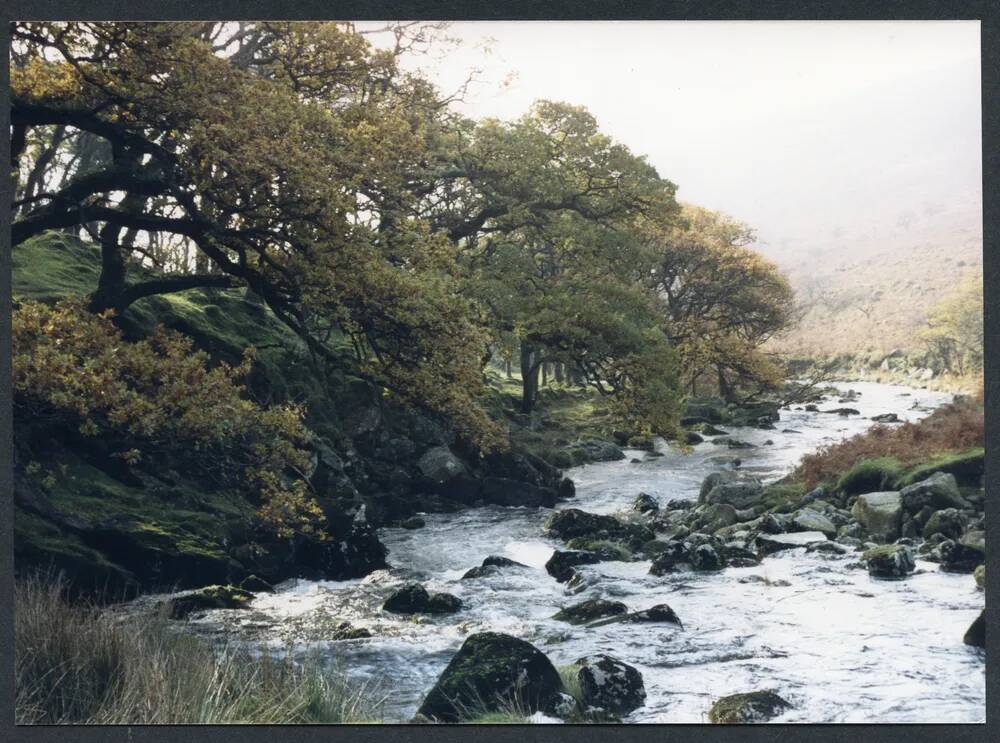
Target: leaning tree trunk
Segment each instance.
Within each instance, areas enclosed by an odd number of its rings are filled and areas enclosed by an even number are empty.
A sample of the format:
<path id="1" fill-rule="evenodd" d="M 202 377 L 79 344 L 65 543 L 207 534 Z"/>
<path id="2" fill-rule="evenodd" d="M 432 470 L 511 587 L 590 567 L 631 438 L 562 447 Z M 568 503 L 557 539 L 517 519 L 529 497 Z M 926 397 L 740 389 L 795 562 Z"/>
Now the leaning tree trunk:
<path id="1" fill-rule="evenodd" d="M 562 384 L 564 380 L 563 366 L 562 362 L 554 362 L 554 379 L 557 384 Z"/>
<path id="2" fill-rule="evenodd" d="M 735 392 L 732 386 L 726 377 L 724 368 L 718 365 L 717 369 L 719 392 L 719 394 L 726 403 L 736 402 L 736 397 Z"/>

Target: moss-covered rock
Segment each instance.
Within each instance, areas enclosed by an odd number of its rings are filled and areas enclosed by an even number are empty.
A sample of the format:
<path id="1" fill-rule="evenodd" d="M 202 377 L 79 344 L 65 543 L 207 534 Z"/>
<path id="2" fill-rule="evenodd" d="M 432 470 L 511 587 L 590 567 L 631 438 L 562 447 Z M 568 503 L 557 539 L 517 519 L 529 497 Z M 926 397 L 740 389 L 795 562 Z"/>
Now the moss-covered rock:
<path id="1" fill-rule="evenodd" d="M 709 711 L 708 716 L 711 722 L 717 724 L 744 724 L 765 722 L 781 714 L 791 707 L 790 703 L 772 691 L 756 691 L 723 697 L 714 702 Z"/>
<path id="2" fill-rule="evenodd" d="M 186 593 L 177 595 L 167 600 L 163 606 L 164 613 L 171 619 L 185 619 L 192 613 L 216 609 L 245 609 L 253 598 L 253 594 L 246 590 L 230 585 L 214 585 Z"/>
<path id="3" fill-rule="evenodd" d="M 879 546 L 864 552 L 860 558 L 866 565 L 871 576 L 883 579 L 901 579 L 915 570 L 915 563 L 912 551 L 907 545 L 893 544 Z"/>
<path id="4" fill-rule="evenodd" d="M 632 624 L 663 623 L 673 624 L 679 627 L 683 628 L 681 620 L 672 608 L 666 604 L 658 604 L 643 610 L 629 613 L 615 615 L 595 621 L 589 626 L 597 627 L 613 623 L 623 622 Z"/>
<path id="5" fill-rule="evenodd" d="M 855 519 L 864 526 L 867 531 L 873 538 L 887 542 L 891 542 L 900 537 L 902 514 L 902 503 L 899 491 L 883 491 L 863 494 L 858 496 L 852 508 L 851 512 Z"/>
<path id="6" fill-rule="evenodd" d="M 953 540 L 960 538 L 967 526 L 967 519 L 962 511 L 955 508 L 947 508 L 933 512 L 926 522 L 922 530 L 923 539 L 928 539 L 936 533 Z"/>
<path id="7" fill-rule="evenodd" d="M 965 644 L 985 649 L 986 647 L 986 633 L 985 610 L 983 610 L 966 632 L 963 639 Z"/>
<path id="8" fill-rule="evenodd" d="M 898 485 L 904 487 L 925 480 L 932 475 L 939 472 L 946 473 L 953 475 L 958 483 L 965 486 L 980 486 L 985 469 L 983 448 L 975 448 L 963 452 L 943 454 L 927 462 L 908 468 L 901 476 Z"/>
<path id="9" fill-rule="evenodd" d="M 898 477 L 901 469 L 900 461 L 889 457 L 884 457 L 865 460 L 857 463 L 841 476 L 835 487 L 837 491 L 847 495 L 884 491 L 891 487 Z"/>
<path id="10" fill-rule="evenodd" d="M 911 514 L 918 514 L 923 508 L 940 509 L 954 508 L 961 509 L 967 505 L 961 496 L 956 479 L 952 474 L 944 472 L 937 472 L 925 479 L 914 483 L 905 487 L 900 490 L 900 496 L 904 510 Z"/>
<path id="11" fill-rule="evenodd" d="M 591 599 L 563 608 L 552 617 L 554 619 L 572 624 L 583 624 L 607 617 L 624 614 L 628 611 L 626 605 L 620 602 L 600 599 Z"/>
<path id="12" fill-rule="evenodd" d="M 567 547 L 571 550 L 580 550 L 597 554 L 605 561 L 632 561 L 633 553 L 625 544 L 609 540 L 578 537 L 567 541 Z"/>
<path id="13" fill-rule="evenodd" d="M 502 633 L 484 632 L 469 636 L 443 672 L 420 706 L 418 713 L 430 719 L 445 722 L 458 722 L 486 713 L 501 712 L 514 708 L 531 714 L 537 711 L 552 712 L 562 701 L 563 683 L 555 668 L 546 656 L 529 643 Z"/>
<path id="14" fill-rule="evenodd" d="M 462 607 L 462 602 L 456 597 L 447 593 L 429 593 L 420 583 L 408 583 L 393 592 L 382 605 L 383 611 L 396 614 L 441 614 L 458 612 Z"/>
<path id="15" fill-rule="evenodd" d="M 547 572 L 560 582 L 567 582 L 575 573 L 573 568 L 580 565 L 595 564 L 602 561 L 602 557 L 597 553 L 579 550 L 561 551 L 557 549 L 545 564 Z"/>
<path id="16" fill-rule="evenodd" d="M 565 541 L 578 537 L 615 541 L 623 543 L 634 549 L 640 549 L 642 544 L 656 538 L 653 530 L 645 524 L 631 523 L 606 515 L 594 514 L 573 508 L 554 511 L 544 523 L 546 532 Z"/>
<path id="17" fill-rule="evenodd" d="M 617 715 L 626 714 L 640 707 L 645 703 L 646 695 L 642 675 L 636 668 L 608 655 L 601 654 L 582 658 L 576 661 L 576 686 L 579 690 L 581 706 L 586 710 L 598 710 Z"/>
<path id="18" fill-rule="evenodd" d="M 976 540 L 963 539 L 958 541 L 948 540 L 941 542 L 938 548 L 941 569 L 948 572 L 971 573 L 980 565 L 985 564 L 985 546 Z"/>

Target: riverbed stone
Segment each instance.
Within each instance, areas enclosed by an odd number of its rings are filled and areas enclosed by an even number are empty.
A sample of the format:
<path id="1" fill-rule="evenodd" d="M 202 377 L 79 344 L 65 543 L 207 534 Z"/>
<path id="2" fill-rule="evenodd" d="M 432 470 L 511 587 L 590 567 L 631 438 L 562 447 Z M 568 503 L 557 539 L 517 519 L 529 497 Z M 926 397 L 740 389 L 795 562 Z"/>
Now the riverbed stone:
<path id="1" fill-rule="evenodd" d="M 577 672 L 576 677 L 581 693 L 581 705 L 588 710 L 600 710 L 617 715 L 627 714 L 645 704 L 646 694 L 641 673 L 634 667 L 609 655 L 599 654 L 582 658 L 576 661 Z"/>
<path id="2" fill-rule="evenodd" d="M 643 610 L 609 617 L 591 623 L 589 627 L 597 627 L 613 623 L 630 623 L 634 624 L 663 623 L 673 624 L 683 628 L 682 622 L 674 610 L 668 604 L 658 604 Z"/>
<path id="3" fill-rule="evenodd" d="M 165 601 L 163 605 L 163 612 L 171 619 L 185 619 L 192 613 L 216 609 L 246 609 L 254 595 L 250 591 L 231 585 L 214 585 L 176 595 Z"/>
<path id="4" fill-rule="evenodd" d="M 962 498 L 954 475 L 946 472 L 937 472 L 927 478 L 901 489 L 900 493 L 903 509 L 909 513 L 915 514 L 921 511 L 924 507 L 928 506 L 935 510 L 940 509 L 954 508 L 961 509 L 967 505 Z"/>
<path id="5" fill-rule="evenodd" d="M 563 684 L 558 672 L 547 657 L 528 642 L 502 633 L 484 632 L 469 636 L 447 666 L 421 704 L 418 713 L 429 719 L 444 722 L 461 722 L 466 715 L 505 710 L 514 705 L 528 714 L 539 712 L 553 713 L 562 700 Z"/>
<path id="6" fill-rule="evenodd" d="M 658 501 L 652 495 L 645 493 L 640 493 L 632 502 L 632 510 L 648 515 L 654 515 L 658 513 L 660 509 Z"/>
<path id="7" fill-rule="evenodd" d="M 963 639 L 965 644 L 985 649 L 986 647 L 986 633 L 985 610 L 983 610 L 966 632 Z"/>
<path id="8" fill-rule="evenodd" d="M 458 612 L 462 607 L 462 602 L 452 594 L 444 593 L 429 593 L 424 586 L 418 583 L 408 583 L 393 592 L 383 604 L 382 609 L 387 612 L 397 614 L 441 614 Z"/>
<path id="9" fill-rule="evenodd" d="M 854 504 L 851 513 L 865 528 L 871 536 L 886 542 L 892 542 L 900 536 L 902 509 L 901 493 L 897 491 L 883 491 L 859 495 Z"/>
<path id="10" fill-rule="evenodd" d="M 821 532 L 815 531 L 813 532 L 798 532 L 779 534 L 758 534 L 755 541 L 758 554 L 765 556 L 784 550 L 808 546 L 815 543 L 827 541 L 827 536 Z"/>
<path id="11" fill-rule="evenodd" d="M 795 531 L 818 531 L 824 533 L 827 537 L 832 538 L 836 537 L 838 528 L 830 518 L 816 510 L 812 509 L 802 509 L 793 515 L 792 520 L 792 525 Z"/>
<path id="12" fill-rule="evenodd" d="M 692 568 L 697 571 L 715 571 L 722 570 L 725 566 L 725 560 L 715 548 L 715 547 L 709 544 L 701 544 L 692 549 L 689 554 L 689 562 Z"/>
<path id="13" fill-rule="evenodd" d="M 971 573 L 980 565 L 985 563 L 985 548 L 975 540 L 966 538 L 959 541 L 951 540 L 945 540 L 941 542 L 938 548 L 941 569 L 947 572 Z"/>
<path id="14" fill-rule="evenodd" d="M 743 509 L 751 507 L 759 503 L 763 494 L 763 487 L 760 481 L 753 477 L 744 475 L 733 477 L 733 473 L 713 473 L 713 475 L 730 475 L 726 477 L 721 477 L 700 497 L 700 501 L 707 504 L 713 504 L 722 503 L 730 505 L 737 509 Z M 702 486 L 703 492 L 712 475 L 708 476 Z"/>
<path id="15" fill-rule="evenodd" d="M 628 610 L 626 605 L 622 602 L 599 599 L 591 599 L 563 608 L 554 615 L 553 619 L 567 622 L 571 624 L 583 624 L 607 617 L 625 614 Z"/>
<path id="16" fill-rule="evenodd" d="M 545 523 L 546 532 L 565 541 L 578 537 L 583 537 L 621 542 L 633 549 L 640 549 L 642 544 L 655 538 L 655 533 L 648 525 L 623 521 L 612 516 L 590 513 L 574 508 L 557 510 L 551 514 Z"/>
<path id="17" fill-rule="evenodd" d="M 710 722 L 717 724 L 744 724 L 765 722 L 781 714 L 791 707 L 790 703 L 771 690 L 765 690 L 726 696 L 719 699 L 712 704 L 708 714 Z"/>
<path id="18" fill-rule="evenodd" d="M 602 561 L 602 557 L 598 553 L 580 550 L 572 550 L 564 551 L 556 550 L 546 563 L 545 567 L 548 573 L 554 577 L 558 582 L 567 582 L 574 574 L 573 568 L 580 565 L 595 564 Z"/>
<path id="19" fill-rule="evenodd" d="M 861 559 L 866 565 L 869 573 L 872 577 L 891 580 L 900 579 L 913 572 L 916 566 L 912 550 L 908 545 L 895 544 L 891 545 L 882 545 L 866 551 L 861 555 Z"/>
<path id="20" fill-rule="evenodd" d="M 926 521 L 921 534 L 926 539 L 935 534 L 940 534 L 949 539 L 955 540 L 960 538 L 964 532 L 967 524 L 967 519 L 964 513 L 954 508 L 948 508 L 933 512 Z"/>

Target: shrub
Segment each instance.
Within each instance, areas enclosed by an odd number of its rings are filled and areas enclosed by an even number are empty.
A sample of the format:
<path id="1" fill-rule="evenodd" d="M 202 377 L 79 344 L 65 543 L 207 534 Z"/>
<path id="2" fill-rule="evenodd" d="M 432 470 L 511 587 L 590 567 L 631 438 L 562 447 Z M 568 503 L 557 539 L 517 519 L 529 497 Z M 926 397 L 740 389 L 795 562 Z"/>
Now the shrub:
<path id="1" fill-rule="evenodd" d="M 373 687 L 353 685 L 337 674 L 325 669 L 318 657 L 295 663 L 290 657 L 253 656 L 249 651 L 226 649 L 216 652 L 202 639 L 179 633 L 159 618 L 116 619 L 89 606 L 72 606 L 63 600 L 61 584 L 37 578 L 20 581 L 15 588 L 15 715 L 17 724 L 170 724 L 193 723 L 335 723 L 377 720 L 381 701 Z"/>
<path id="2" fill-rule="evenodd" d="M 833 483 L 838 481 L 841 475 L 865 460 L 894 459 L 900 467 L 909 467 L 950 452 L 964 452 L 984 445 L 984 413 L 981 401 L 965 399 L 941 407 L 920 421 L 893 426 L 875 426 L 868 431 L 841 442 L 830 445 L 804 457 L 794 474 L 794 478 L 803 481 L 809 489 L 822 482 Z"/>
<path id="3" fill-rule="evenodd" d="M 12 343 L 15 417 L 27 421 L 48 421 L 106 443 L 127 464 L 181 452 L 188 466 L 198 467 L 222 485 L 249 491 L 260 505 L 261 515 L 282 537 L 298 530 L 312 533 L 323 515 L 309 495 L 305 479 L 294 475 L 308 468 L 307 433 L 302 423 L 303 410 L 293 405 L 262 407 L 249 398 L 241 381 L 249 373 L 254 351 L 249 348 L 238 366 L 221 363 L 211 367 L 207 353 L 194 351 L 191 339 L 158 326 L 149 339 L 127 343 L 108 313 L 97 315 L 86 311 L 80 299 L 65 299 L 53 305 L 23 301 L 13 314 Z"/>

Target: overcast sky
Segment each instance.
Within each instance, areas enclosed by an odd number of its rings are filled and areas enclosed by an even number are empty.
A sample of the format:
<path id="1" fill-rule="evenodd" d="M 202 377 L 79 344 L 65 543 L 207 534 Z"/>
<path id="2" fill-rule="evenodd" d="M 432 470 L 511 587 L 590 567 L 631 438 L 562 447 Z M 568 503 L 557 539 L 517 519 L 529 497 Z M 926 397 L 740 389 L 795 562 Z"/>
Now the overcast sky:
<path id="1" fill-rule="evenodd" d="M 897 223 L 902 214 L 981 208 L 981 163 L 979 25 L 973 22 L 476 22 L 454 24 L 448 32 L 464 43 L 438 60 L 420 58 L 420 64 L 445 92 L 457 87 L 472 67 L 483 68 L 483 79 L 461 108 L 469 116 L 511 118 L 521 115 L 539 97 L 586 105 L 606 131 L 649 159 L 659 172 L 679 185 L 679 198 L 730 213 L 756 227 L 763 241 L 816 243 L 834 234 L 861 232 Z M 500 83 L 512 72 L 517 76 L 508 86 Z"/>

